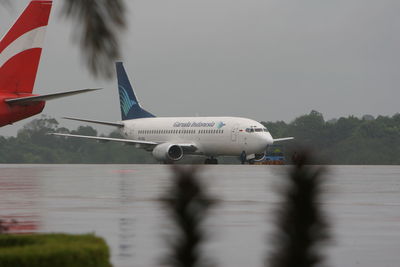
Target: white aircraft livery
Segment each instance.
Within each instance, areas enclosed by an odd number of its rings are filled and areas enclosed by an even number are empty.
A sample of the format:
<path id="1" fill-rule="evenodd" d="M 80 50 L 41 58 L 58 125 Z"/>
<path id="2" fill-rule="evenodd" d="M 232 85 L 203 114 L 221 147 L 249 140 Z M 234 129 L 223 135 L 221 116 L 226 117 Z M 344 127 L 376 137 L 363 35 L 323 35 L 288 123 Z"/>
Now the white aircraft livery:
<path id="1" fill-rule="evenodd" d="M 221 156 L 239 156 L 243 164 L 250 155 L 263 155 L 267 147 L 275 142 L 293 139 L 293 137 L 274 139 L 264 125 L 251 119 L 236 117 L 157 117 L 142 108 L 136 96 L 121 61 L 116 64 L 122 121 L 114 122 L 109 122 L 67 117 L 66 119 L 100 124 L 118 127 L 125 139 L 55 133 L 53 135 L 91 139 L 103 141 L 112 141 L 133 144 L 137 147 L 151 151 L 153 156 L 160 162 L 171 163 L 179 161 L 187 155 L 198 155 L 205 157 L 205 164 L 218 164 L 216 157 Z"/>

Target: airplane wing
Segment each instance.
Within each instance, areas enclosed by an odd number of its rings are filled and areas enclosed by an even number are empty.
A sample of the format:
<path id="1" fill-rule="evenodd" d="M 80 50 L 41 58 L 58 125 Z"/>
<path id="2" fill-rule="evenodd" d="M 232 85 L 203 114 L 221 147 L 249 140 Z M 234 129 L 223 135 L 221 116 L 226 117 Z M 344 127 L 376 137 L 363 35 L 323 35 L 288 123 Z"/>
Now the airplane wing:
<path id="1" fill-rule="evenodd" d="M 89 139 L 96 140 L 104 142 L 108 142 L 110 141 L 136 145 L 141 148 L 143 148 L 150 151 L 156 146 L 164 142 L 157 142 L 138 140 L 126 139 L 116 138 L 102 137 L 94 136 L 76 135 L 72 134 L 52 133 L 47 133 L 50 135 L 61 136 L 79 138 Z M 186 154 L 197 154 L 196 152 L 198 149 L 195 144 L 191 144 L 190 143 L 186 144 L 175 144 L 181 147 Z"/>
<path id="2" fill-rule="evenodd" d="M 93 120 L 77 118 L 69 117 L 63 117 L 63 119 L 65 119 L 77 121 L 93 123 L 98 124 L 111 126 L 120 127 L 124 127 L 124 123 L 122 122 L 111 122 L 103 121 Z"/>
<path id="3" fill-rule="evenodd" d="M 293 137 L 288 137 L 284 138 L 281 138 L 273 139 L 274 144 L 276 142 L 277 142 L 289 140 L 293 140 L 295 138 Z"/>
<path id="4" fill-rule="evenodd" d="M 100 90 L 102 88 L 97 88 L 93 89 L 85 89 L 72 91 L 57 93 L 50 94 L 44 95 L 32 96 L 16 98 L 6 99 L 4 101 L 9 104 L 14 105 L 28 105 L 29 103 L 36 102 L 45 101 L 59 98 L 74 95 L 83 93 L 88 92 Z"/>
<path id="5" fill-rule="evenodd" d="M 102 137 L 94 136 L 76 135 L 72 134 L 52 133 L 47 133 L 50 135 L 60 136 L 71 137 L 79 138 L 90 139 L 101 141 L 106 141 L 104 142 L 110 141 L 119 142 L 129 144 L 133 144 L 146 145 L 155 146 L 159 144 L 160 143 L 155 142 L 139 140 L 126 139 L 116 138 Z"/>

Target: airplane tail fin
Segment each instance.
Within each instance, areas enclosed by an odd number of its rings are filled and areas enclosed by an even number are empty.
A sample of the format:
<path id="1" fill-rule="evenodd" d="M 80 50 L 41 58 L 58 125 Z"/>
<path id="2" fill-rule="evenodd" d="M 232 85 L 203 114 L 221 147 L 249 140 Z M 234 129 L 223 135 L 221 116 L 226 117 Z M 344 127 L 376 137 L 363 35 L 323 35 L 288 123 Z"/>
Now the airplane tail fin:
<path id="1" fill-rule="evenodd" d="M 116 65 L 117 76 L 118 82 L 118 86 L 120 102 L 121 114 L 122 120 L 155 117 L 154 115 L 148 112 L 141 107 L 132 87 L 122 62 L 117 62 Z"/>
<path id="2" fill-rule="evenodd" d="M 40 60 L 46 27 L 48 24 L 52 2 L 51 0 L 42 1 L 36 0 L 32 0 L 11 28 L 0 41 L 0 92 L 17 93 L 32 93 Z"/>

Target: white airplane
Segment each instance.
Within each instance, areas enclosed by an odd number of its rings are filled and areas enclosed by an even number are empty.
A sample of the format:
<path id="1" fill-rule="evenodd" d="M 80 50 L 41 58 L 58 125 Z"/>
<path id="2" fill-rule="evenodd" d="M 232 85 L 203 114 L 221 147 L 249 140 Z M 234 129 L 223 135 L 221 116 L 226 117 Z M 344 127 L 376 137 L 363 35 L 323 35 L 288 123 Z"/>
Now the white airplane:
<path id="1" fill-rule="evenodd" d="M 197 155 L 205 157 L 205 164 L 218 164 L 216 157 L 221 156 L 239 156 L 243 164 L 250 155 L 263 156 L 267 146 L 276 142 L 293 139 L 293 137 L 274 139 L 265 127 L 258 122 L 250 119 L 237 117 L 157 117 L 142 108 L 134 92 L 121 61 L 116 64 L 122 121 L 114 122 L 109 122 L 67 117 L 66 119 L 118 127 L 125 139 L 55 133 L 53 135 L 119 142 L 133 144 L 137 147 L 151 151 L 153 156 L 159 161 L 166 163 L 171 163 L 179 161 L 187 155 Z"/>

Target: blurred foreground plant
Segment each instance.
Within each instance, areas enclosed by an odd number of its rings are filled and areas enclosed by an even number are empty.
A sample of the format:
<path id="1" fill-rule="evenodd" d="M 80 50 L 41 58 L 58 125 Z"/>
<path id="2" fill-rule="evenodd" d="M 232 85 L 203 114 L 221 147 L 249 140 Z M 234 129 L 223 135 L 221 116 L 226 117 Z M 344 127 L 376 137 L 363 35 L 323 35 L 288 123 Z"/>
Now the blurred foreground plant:
<path id="1" fill-rule="evenodd" d="M 112 77 L 113 64 L 120 56 L 120 49 L 118 39 L 118 33 L 125 28 L 126 23 L 125 14 L 125 9 L 123 0 L 64 0 L 64 6 L 63 11 L 66 16 L 76 20 L 76 24 L 80 30 L 80 43 L 89 68 L 95 76 L 100 75 L 107 77 Z"/>
<path id="2" fill-rule="evenodd" d="M 267 266 L 274 267 L 301 267 L 322 266 L 324 262 L 324 257 L 320 251 L 322 247 L 330 238 L 328 224 L 324 214 L 320 208 L 320 202 L 323 180 L 323 175 L 325 171 L 323 167 L 312 165 L 313 161 L 309 153 L 305 152 L 299 152 L 293 159 L 293 164 L 287 176 L 287 185 L 282 193 L 283 201 L 282 205 L 276 214 L 276 231 L 273 235 L 272 243 L 274 248 L 267 261 Z"/>
<path id="3" fill-rule="evenodd" d="M 217 202 L 212 198 L 206 194 L 206 190 L 203 184 L 199 182 L 196 176 L 196 172 L 197 168 L 193 167 L 184 168 L 173 166 L 174 175 L 171 187 L 167 191 L 161 200 L 170 218 L 175 225 L 175 233 L 167 237 L 167 244 L 170 249 L 169 253 L 165 258 L 163 262 L 168 266 L 179 267 L 197 267 L 212 266 L 208 259 L 203 257 L 200 246 L 207 236 L 203 226 L 205 220 L 210 209 Z"/>

